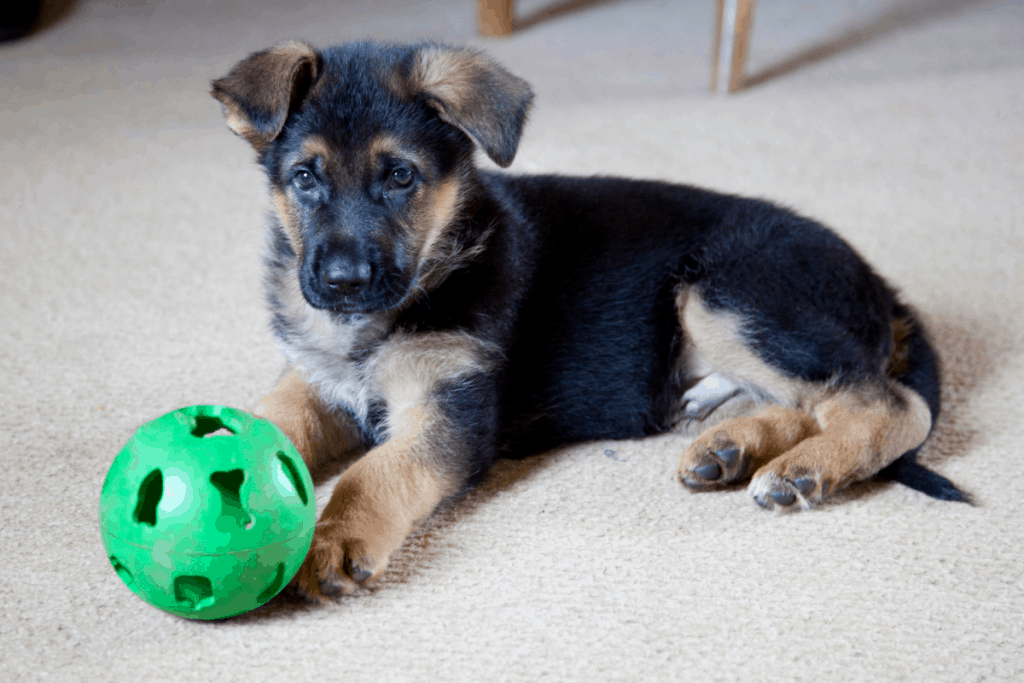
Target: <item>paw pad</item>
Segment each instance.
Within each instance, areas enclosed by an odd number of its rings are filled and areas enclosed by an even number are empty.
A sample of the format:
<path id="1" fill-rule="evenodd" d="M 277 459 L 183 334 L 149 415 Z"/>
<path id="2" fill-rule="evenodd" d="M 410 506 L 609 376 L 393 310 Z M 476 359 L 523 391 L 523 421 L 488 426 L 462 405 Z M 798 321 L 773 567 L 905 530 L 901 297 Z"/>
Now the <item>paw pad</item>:
<path id="1" fill-rule="evenodd" d="M 363 555 L 354 561 L 349 558 L 346 559 L 345 564 L 346 573 L 358 584 L 362 584 L 372 577 L 375 566 L 372 555 Z"/>
<path id="2" fill-rule="evenodd" d="M 692 472 L 702 479 L 709 481 L 717 480 L 722 474 L 721 469 L 717 463 L 710 463 L 702 466 L 692 468 Z"/>
<path id="3" fill-rule="evenodd" d="M 804 477 L 798 479 L 792 480 L 791 483 L 801 494 L 808 494 L 813 490 L 816 484 L 815 479 L 808 477 Z"/>
<path id="4" fill-rule="evenodd" d="M 728 448 L 730 449 L 715 450 L 714 453 L 724 463 L 728 466 L 735 464 L 738 460 L 740 455 L 740 450 L 737 448 Z"/>

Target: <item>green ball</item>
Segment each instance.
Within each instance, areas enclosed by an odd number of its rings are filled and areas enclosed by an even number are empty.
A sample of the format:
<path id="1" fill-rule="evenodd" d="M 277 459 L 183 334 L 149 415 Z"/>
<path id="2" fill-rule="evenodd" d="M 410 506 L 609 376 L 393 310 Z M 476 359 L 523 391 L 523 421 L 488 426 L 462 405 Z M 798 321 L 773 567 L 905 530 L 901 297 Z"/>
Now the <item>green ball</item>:
<path id="1" fill-rule="evenodd" d="M 190 406 L 169 413 L 140 427 L 114 460 L 104 482 L 99 507 L 102 539 L 111 563 L 125 584 L 143 600 L 161 609 L 191 619 L 221 619 L 258 608 L 277 594 L 297 572 L 309 549 L 315 526 L 315 499 L 311 476 L 297 451 L 282 431 L 269 421 L 227 406 Z"/>

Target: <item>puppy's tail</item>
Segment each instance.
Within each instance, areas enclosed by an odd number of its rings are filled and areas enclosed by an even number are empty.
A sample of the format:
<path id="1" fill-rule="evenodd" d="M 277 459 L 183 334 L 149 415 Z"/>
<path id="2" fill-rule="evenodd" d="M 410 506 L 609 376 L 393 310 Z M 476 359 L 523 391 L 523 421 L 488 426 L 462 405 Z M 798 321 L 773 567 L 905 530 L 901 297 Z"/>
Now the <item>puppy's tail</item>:
<path id="1" fill-rule="evenodd" d="M 924 331 L 909 308 L 897 302 L 893 314 L 897 351 L 889 370 L 890 376 L 917 392 L 928 404 L 934 425 L 940 413 L 940 381 L 939 360 Z M 919 464 L 916 460 L 920 446 L 907 452 L 878 473 L 879 477 L 899 482 L 911 488 L 941 500 L 971 502 L 969 496 L 957 488 L 951 481 Z"/>
<path id="2" fill-rule="evenodd" d="M 941 500 L 971 503 L 968 495 L 961 491 L 948 479 L 928 469 L 916 462 L 917 448 L 906 453 L 878 473 L 879 477 L 896 481 L 925 494 Z"/>

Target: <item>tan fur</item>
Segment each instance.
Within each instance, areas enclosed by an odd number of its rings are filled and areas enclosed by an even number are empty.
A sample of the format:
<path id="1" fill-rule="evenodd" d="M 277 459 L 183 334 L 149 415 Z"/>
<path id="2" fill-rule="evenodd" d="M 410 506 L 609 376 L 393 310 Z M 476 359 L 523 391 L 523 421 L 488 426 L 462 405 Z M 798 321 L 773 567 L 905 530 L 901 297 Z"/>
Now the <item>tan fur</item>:
<path id="1" fill-rule="evenodd" d="M 419 249 L 419 262 L 424 264 L 447 255 L 440 253 L 445 230 L 451 223 L 457 214 L 461 200 L 461 185 L 457 176 L 445 180 L 432 190 L 426 201 L 427 205 L 419 217 L 418 222 L 422 237 L 422 245 Z"/>
<path id="2" fill-rule="evenodd" d="M 909 338 L 914 330 L 909 320 L 905 319 L 892 319 L 891 324 L 891 334 L 893 342 L 893 351 L 884 369 L 889 376 L 898 376 L 907 372 L 909 361 Z"/>
<path id="3" fill-rule="evenodd" d="M 390 133 L 382 133 L 374 136 L 367 147 L 366 154 L 366 158 L 371 161 L 375 161 L 381 157 L 386 156 L 392 156 L 402 158 L 409 156 L 410 150 L 404 149 L 399 140 Z"/>
<path id="4" fill-rule="evenodd" d="M 227 124 L 232 131 L 246 139 L 257 150 L 263 149 L 280 133 L 294 98 L 295 91 L 302 81 L 316 79 L 317 54 L 310 45 L 292 40 L 264 52 L 254 54 L 242 62 L 226 76 L 213 82 L 211 94 L 222 103 Z M 260 128 L 248 115 L 240 102 L 245 102 L 270 114 L 271 122 Z"/>
<path id="5" fill-rule="evenodd" d="M 451 232 L 454 222 L 461 215 L 465 189 L 462 173 L 457 173 L 442 181 L 437 189 L 424 198 L 423 208 L 418 211 L 420 229 L 416 281 L 418 288 L 429 290 L 465 264 L 477 258 L 485 250 L 494 226 L 489 226 L 483 233 L 468 241 L 453 238 Z"/>
<path id="6" fill-rule="evenodd" d="M 310 59 L 315 60 L 316 53 L 312 46 L 302 41 L 292 40 L 287 40 L 269 49 L 267 59 L 272 60 L 278 60 L 288 62 L 292 62 L 305 59 Z"/>
<path id="7" fill-rule="evenodd" d="M 306 159 L 321 158 L 329 161 L 333 155 L 332 148 L 322 136 L 316 135 L 310 135 L 304 138 L 300 146 L 300 155 Z"/>
<path id="8" fill-rule="evenodd" d="M 414 199 L 413 221 L 410 225 L 405 226 L 418 257 L 416 262 L 421 270 L 432 261 L 454 257 L 443 249 L 445 244 L 444 233 L 458 213 L 462 200 L 462 174 L 458 170 L 452 176 L 430 180 L 416 189 L 417 195 Z M 426 165 L 415 150 L 404 147 L 399 140 L 390 134 L 384 133 L 374 137 L 368 146 L 366 157 L 372 165 L 379 166 L 381 157 L 392 157 L 408 161 L 422 170 Z"/>
<path id="9" fill-rule="evenodd" d="M 430 394 L 441 382 L 455 379 L 483 370 L 486 366 L 487 349 L 485 344 L 468 333 L 454 332 L 440 332 L 413 334 L 400 332 L 391 336 L 374 355 L 369 365 L 372 378 L 388 405 L 389 412 L 398 412 L 426 405 L 430 400 Z M 395 427 L 389 424 L 389 432 Z"/>
<path id="10" fill-rule="evenodd" d="M 771 491 L 793 491 L 802 507 L 806 508 L 818 502 L 825 496 L 876 473 L 907 451 L 921 444 L 927 436 L 931 421 L 930 413 L 923 399 L 910 389 L 893 383 L 884 395 L 867 399 L 851 391 L 821 402 L 814 414 L 823 432 L 805 440 L 781 456 L 761 467 L 753 477 L 747 491 L 760 502 Z M 799 480 L 810 481 L 814 484 L 806 491 L 796 491 L 792 483 Z"/>
<path id="11" fill-rule="evenodd" d="M 847 391 L 821 402 L 814 410 L 814 416 L 823 431 L 819 437 L 805 441 L 768 467 L 781 476 L 790 476 L 807 470 L 817 477 L 832 482 L 832 491 L 877 473 L 907 451 L 920 445 L 927 437 L 931 424 L 931 415 L 926 403 L 915 391 L 893 382 L 883 390 L 869 392 Z"/>
<path id="12" fill-rule="evenodd" d="M 406 228 L 414 244 L 414 248 L 418 256 L 416 262 L 418 270 L 415 278 L 421 287 L 428 288 L 438 276 L 442 277 L 460 264 L 459 252 L 467 245 L 455 244 L 446 238 L 446 231 L 460 212 L 464 190 L 462 173 L 457 170 L 453 175 L 427 183 L 420 187 L 415 201 L 414 218 L 411 225 Z M 391 156 L 407 160 L 420 167 L 425 166 L 415 151 L 403 147 L 393 135 L 381 134 L 373 138 L 367 148 L 367 157 L 374 160 L 384 156 Z"/>
<path id="13" fill-rule="evenodd" d="M 428 167 L 429 163 L 418 150 L 402 143 L 400 139 L 389 133 L 379 133 L 372 138 L 361 157 L 370 168 L 370 173 L 374 173 L 382 166 L 385 159 L 389 157 L 405 161 L 422 170 Z"/>
<path id="14" fill-rule="evenodd" d="M 748 346 L 741 333 L 743 322 L 739 314 L 709 310 L 695 289 L 685 289 L 677 297 L 677 312 L 686 335 L 690 341 L 688 362 L 707 374 L 714 372 L 726 375 L 743 386 L 763 404 L 776 404 L 807 410 L 824 395 L 825 388 L 818 384 L 787 376 L 761 359 Z"/>
<path id="15" fill-rule="evenodd" d="M 409 409 L 400 421 L 401 427 L 388 441 L 368 453 L 350 467 L 340 479 L 319 522 L 312 547 L 296 578 L 300 590 L 316 598 L 322 593 L 351 592 L 359 584 L 379 577 L 386 567 L 390 556 L 399 547 L 418 521 L 429 515 L 443 497 L 451 492 L 451 486 L 425 464 L 418 453 L 427 446 L 424 437 L 432 422 L 425 408 L 417 406 Z"/>
<path id="16" fill-rule="evenodd" d="M 251 144 L 255 145 L 258 142 L 259 138 L 252 129 L 250 120 L 234 102 L 228 101 L 223 102 L 223 113 L 227 125 L 231 131 L 247 140 Z"/>
<path id="17" fill-rule="evenodd" d="M 428 92 L 445 103 L 446 107 L 458 111 L 465 110 L 473 105 L 474 81 L 478 74 L 486 69 L 489 62 L 485 57 L 469 50 L 454 50 L 438 47 L 431 47 L 423 50 L 418 53 L 411 81 L 414 89 Z"/>
<path id="18" fill-rule="evenodd" d="M 366 362 L 365 379 L 387 403 L 386 441 L 352 464 L 339 481 L 318 524 L 314 544 L 295 582 L 307 596 L 354 590 L 357 585 L 382 574 L 390 557 L 418 521 L 429 514 L 441 499 L 455 492 L 460 479 L 444 469 L 444 450 L 454 438 L 441 412 L 434 407 L 431 394 L 439 382 L 456 379 L 486 367 L 485 346 L 466 333 L 395 334 L 387 339 Z M 306 383 L 296 371 L 284 377 L 277 388 L 261 402 L 256 411 L 280 425 L 311 467 L 355 444 L 346 441 L 347 426 L 336 416 L 327 414 L 316 396 L 318 390 Z"/>
<path id="19" fill-rule="evenodd" d="M 254 411 L 256 415 L 269 419 L 279 427 L 296 447 L 308 467 L 312 469 L 322 462 L 359 447 L 351 437 L 350 431 L 339 426 L 339 417 L 329 414 L 296 371 L 291 371 L 284 376 L 273 391 L 262 399 Z"/>
<path id="20" fill-rule="evenodd" d="M 804 439 L 821 432 L 821 427 L 813 417 L 803 412 L 779 406 L 773 406 L 763 410 L 756 415 L 729 420 L 723 423 L 715 430 L 709 430 L 700 436 L 695 443 L 706 442 L 719 448 L 726 447 L 727 440 L 737 445 L 742 445 L 742 451 L 753 459 L 769 459 L 779 456 Z"/>
<path id="21" fill-rule="evenodd" d="M 780 406 L 772 406 L 752 416 L 745 416 L 727 420 L 716 426 L 705 431 L 681 454 L 676 476 L 691 489 L 701 490 L 734 483 L 748 474 L 751 465 L 780 456 L 801 441 L 821 432 L 821 427 L 813 417 L 802 411 Z M 706 480 L 694 471 L 710 464 L 717 464 L 722 474 L 718 479 Z M 735 462 L 728 463 L 716 454 L 729 449 L 736 449 Z"/>
<path id="22" fill-rule="evenodd" d="M 320 159 L 324 167 L 330 172 L 336 172 L 339 167 L 338 159 L 335 158 L 335 154 L 332 146 L 323 137 L 316 135 L 310 135 L 304 139 L 299 149 L 299 157 L 296 161 L 300 160 L 309 162 L 315 159 Z"/>
<path id="23" fill-rule="evenodd" d="M 271 190 L 272 198 L 276 213 L 293 249 L 297 255 L 300 263 L 304 250 L 304 243 L 299 225 L 297 213 L 291 199 L 285 190 L 273 186 Z"/>

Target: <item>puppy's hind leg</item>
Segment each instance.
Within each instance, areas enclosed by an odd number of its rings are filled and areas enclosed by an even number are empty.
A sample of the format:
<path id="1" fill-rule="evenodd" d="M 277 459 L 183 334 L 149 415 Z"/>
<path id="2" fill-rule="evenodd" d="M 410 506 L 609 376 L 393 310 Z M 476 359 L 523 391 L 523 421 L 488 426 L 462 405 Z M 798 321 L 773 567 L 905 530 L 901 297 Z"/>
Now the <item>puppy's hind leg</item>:
<path id="1" fill-rule="evenodd" d="M 754 464 L 776 457 L 821 429 L 805 408 L 806 400 L 821 390 L 818 385 L 792 378 L 763 360 L 751 346 L 742 318 L 735 311 L 710 309 L 697 289 L 682 290 L 677 299 L 680 322 L 691 345 L 689 364 L 702 374 L 708 371 L 703 380 L 686 392 L 683 397 L 687 402 L 683 415 L 692 410 L 695 422 L 704 430 L 681 455 L 677 471 L 677 478 L 692 490 L 708 490 L 737 482 L 748 476 Z"/>
<path id="2" fill-rule="evenodd" d="M 808 508 L 840 489 L 876 474 L 906 452 L 919 446 L 927 438 L 931 425 L 931 414 L 928 406 L 918 393 L 890 379 L 886 387 L 866 387 L 840 392 L 819 403 L 812 412 L 821 432 L 802 441 L 781 456 L 762 466 L 752 478 L 748 491 L 758 504 L 769 509 L 790 509 L 798 503 L 801 508 Z"/>

